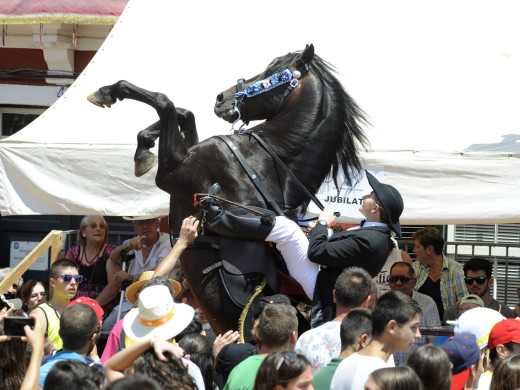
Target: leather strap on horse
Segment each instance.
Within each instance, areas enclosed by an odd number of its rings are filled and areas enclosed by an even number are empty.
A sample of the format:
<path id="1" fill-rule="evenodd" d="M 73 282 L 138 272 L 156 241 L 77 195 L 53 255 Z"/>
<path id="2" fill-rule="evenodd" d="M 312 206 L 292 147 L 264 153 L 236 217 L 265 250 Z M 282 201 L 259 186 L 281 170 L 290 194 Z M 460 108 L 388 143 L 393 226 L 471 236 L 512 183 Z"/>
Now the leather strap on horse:
<path id="1" fill-rule="evenodd" d="M 283 215 L 282 211 L 276 203 L 266 187 L 252 168 L 242 154 L 238 149 L 228 137 L 223 135 L 217 136 L 223 141 L 224 141 L 229 148 L 233 153 L 253 183 L 264 199 L 266 203 L 269 208 L 276 212 L 277 215 Z"/>
<path id="2" fill-rule="evenodd" d="M 320 210 L 324 210 L 324 206 L 314 195 L 310 193 L 307 189 L 299 180 L 289 169 L 270 147 L 256 134 L 252 130 L 240 131 L 242 132 L 235 131 L 236 134 L 240 134 L 252 136 L 271 156 L 291 177 L 300 188 L 320 209 Z"/>

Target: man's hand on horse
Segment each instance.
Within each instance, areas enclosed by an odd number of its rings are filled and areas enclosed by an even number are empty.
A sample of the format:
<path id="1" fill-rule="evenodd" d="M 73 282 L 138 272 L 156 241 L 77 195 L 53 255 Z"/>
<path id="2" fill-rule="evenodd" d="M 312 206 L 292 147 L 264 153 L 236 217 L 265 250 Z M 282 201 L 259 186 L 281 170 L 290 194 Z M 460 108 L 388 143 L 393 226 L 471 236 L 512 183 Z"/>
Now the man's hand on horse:
<path id="1" fill-rule="evenodd" d="M 190 216 L 183 220 L 179 236 L 179 241 L 187 246 L 195 240 L 198 236 L 198 229 L 200 221 L 196 217 Z"/>
<path id="2" fill-rule="evenodd" d="M 328 226 L 334 221 L 335 217 L 334 212 L 330 211 L 331 210 L 324 209 L 320 214 L 318 218 L 318 220 L 322 220 L 326 221 Z"/>

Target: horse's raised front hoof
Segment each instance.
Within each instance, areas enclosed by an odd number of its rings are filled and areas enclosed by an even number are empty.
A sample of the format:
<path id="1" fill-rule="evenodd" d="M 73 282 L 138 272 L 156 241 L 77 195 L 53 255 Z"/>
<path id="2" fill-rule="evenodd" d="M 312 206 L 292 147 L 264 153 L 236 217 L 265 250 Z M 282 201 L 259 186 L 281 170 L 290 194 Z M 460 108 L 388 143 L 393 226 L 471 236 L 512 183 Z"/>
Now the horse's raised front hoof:
<path id="1" fill-rule="evenodd" d="M 147 150 L 140 151 L 142 152 L 137 152 L 134 158 L 135 164 L 135 176 L 140 177 L 146 173 L 154 166 L 155 162 L 155 155 L 151 152 Z"/>
<path id="2" fill-rule="evenodd" d="M 89 101 L 97 106 L 104 108 L 105 106 L 110 108 L 112 104 L 116 103 L 117 99 L 111 97 L 110 94 L 106 93 L 103 92 L 103 88 L 101 88 L 95 92 L 87 96 L 88 101 Z"/>

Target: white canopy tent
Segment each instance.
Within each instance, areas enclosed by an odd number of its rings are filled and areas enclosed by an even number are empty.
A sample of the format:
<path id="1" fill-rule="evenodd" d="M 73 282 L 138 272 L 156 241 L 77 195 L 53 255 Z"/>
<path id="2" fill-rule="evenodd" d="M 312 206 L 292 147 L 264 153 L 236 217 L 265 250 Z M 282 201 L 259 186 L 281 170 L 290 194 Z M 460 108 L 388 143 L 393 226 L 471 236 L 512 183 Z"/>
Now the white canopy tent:
<path id="1" fill-rule="evenodd" d="M 401 219 L 403 224 L 434 223 L 495 223 L 520 221 L 520 109 L 520 24 L 516 21 L 520 5 L 514 1 L 451 1 L 419 2 L 411 1 L 373 2 L 339 1 L 282 3 L 273 1 L 249 2 L 234 0 L 195 2 L 164 0 L 131 0 L 108 38 L 84 72 L 61 98 L 32 124 L 0 143 L 0 211 L 2 215 L 53 214 L 152 215 L 168 213 L 169 196 L 154 186 L 155 169 L 138 179 L 133 175 L 133 159 L 137 132 L 158 119 L 154 110 L 138 102 L 125 101 L 103 110 L 87 102 L 86 96 L 100 87 L 124 79 L 145 88 L 166 93 L 177 106 L 191 109 L 196 115 L 200 139 L 227 132 L 230 126 L 213 115 L 213 105 L 216 94 L 234 84 L 236 79 L 257 74 L 275 57 L 304 47 L 306 43 L 314 43 L 317 54 L 337 67 L 346 88 L 370 117 L 372 125 L 367 131 L 372 147 L 365 155 L 366 166 L 382 180 L 397 187 L 405 199 L 405 210 Z M 322 188 L 319 197 L 332 209 L 341 210 L 345 221 L 359 220 L 357 199 L 368 190 L 365 182 L 354 189 L 342 188 L 339 198 L 335 189 Z M 318 212 L 312 205 L 309 212 Z"/>

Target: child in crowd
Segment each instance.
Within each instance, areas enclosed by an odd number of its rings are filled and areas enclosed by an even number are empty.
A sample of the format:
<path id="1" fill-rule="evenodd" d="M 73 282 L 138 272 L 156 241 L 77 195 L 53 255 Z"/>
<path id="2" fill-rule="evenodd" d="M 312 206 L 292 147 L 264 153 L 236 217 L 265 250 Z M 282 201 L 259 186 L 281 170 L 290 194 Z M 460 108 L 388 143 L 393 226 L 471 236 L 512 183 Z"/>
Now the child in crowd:
<path id="1" fill-rule="evenodd" d="M 79 285 L 84 277 L 78 274 L 78 264 L 73 260 L 64 258 L 58 260 L 51 265 L 49 284 L 53 292 L 50 300 L 37 306 L 31 313 L 35 314 L 46 330 L 48 336 L 54 344 L 55 349 L 60 350 L 63 346 L 63 342 L 59 334 L 60 324 L 60 316 L 75 296 Z"/>
<path id="2" fill-rule="evenodd" d="M 403 293 L 391 291 L 380 297 L 372 310 L 372 341 L 367 347 L 345 359 L 340 363 L 332 379 L 330 390 L 343 389 L 363 390 L 365 383 L 372 372 L 378 369 L 388 367 L 390 362 L 393 366 L 393 361 L 389 362 L 390 356 L 397 350 L 408 352 L 415 341 L 421 337 L 419 326 L 421 309 L 416 301 Z"/>

